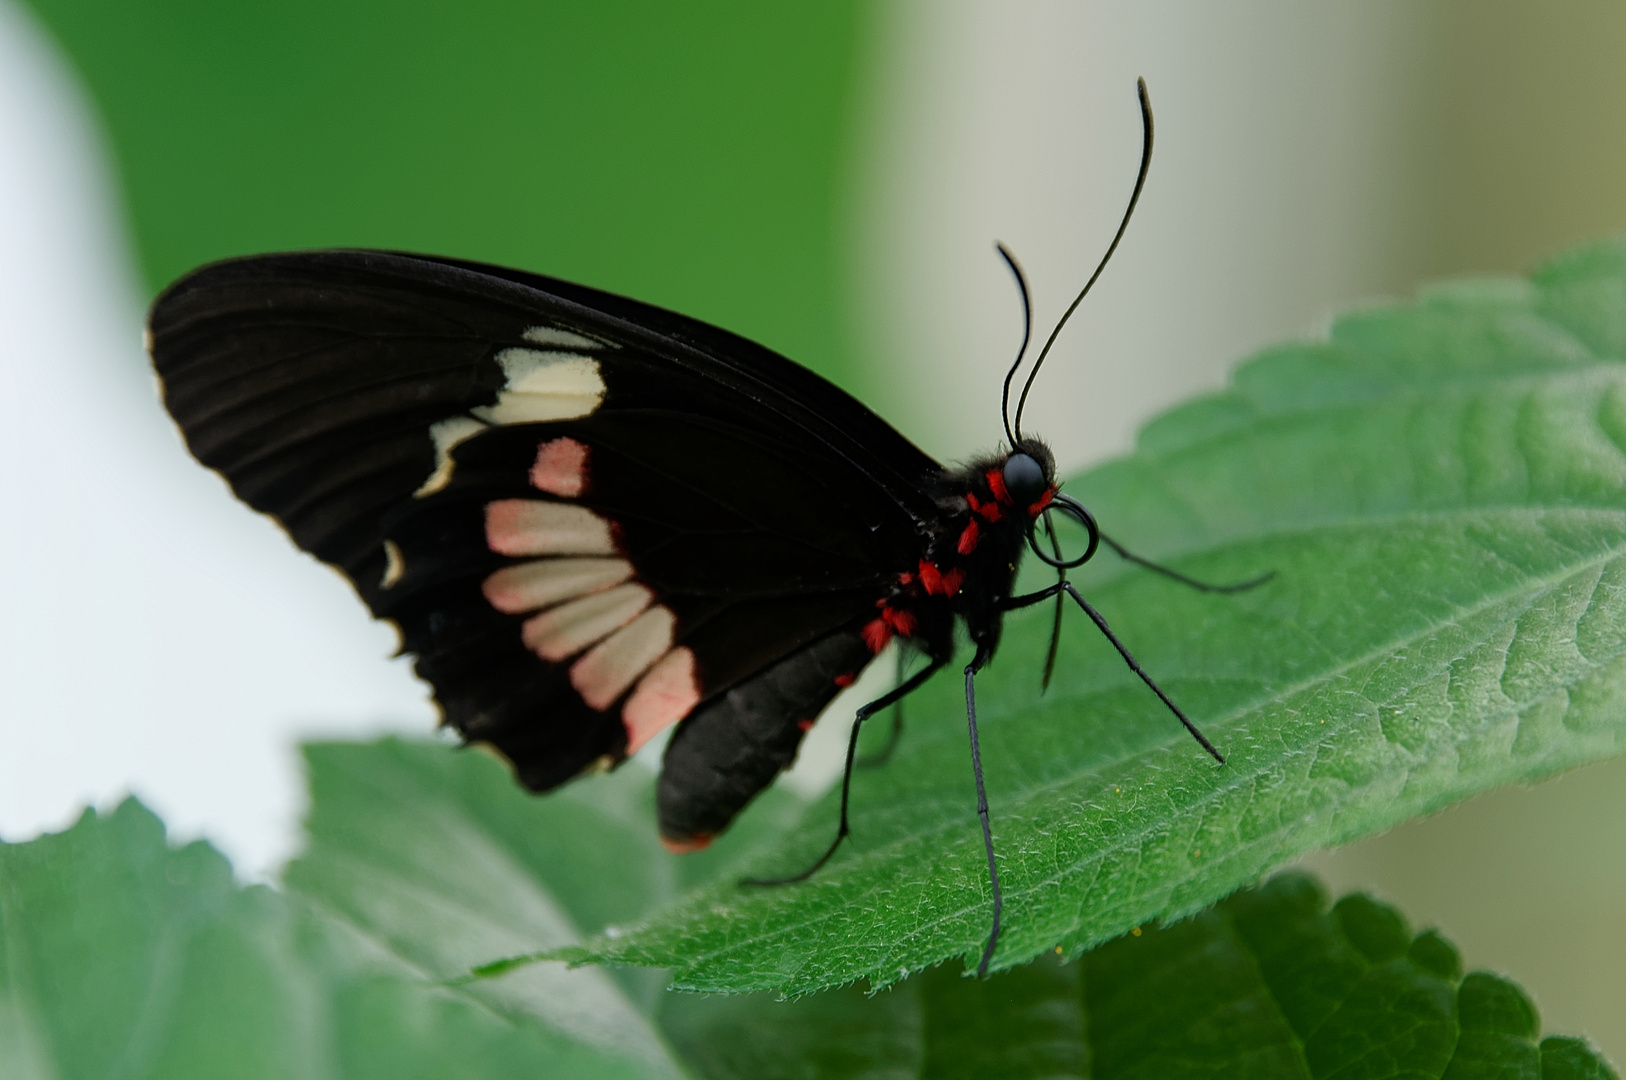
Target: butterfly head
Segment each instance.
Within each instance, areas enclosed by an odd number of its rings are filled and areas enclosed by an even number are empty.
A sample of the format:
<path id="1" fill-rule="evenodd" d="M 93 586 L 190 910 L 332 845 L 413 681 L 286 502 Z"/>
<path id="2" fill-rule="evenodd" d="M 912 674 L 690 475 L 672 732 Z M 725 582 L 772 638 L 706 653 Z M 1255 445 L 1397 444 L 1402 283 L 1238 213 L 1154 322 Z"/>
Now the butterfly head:
<path id="1" fill-rule="evenodd" d="M 1033 455 L 1019 449 L 1008 456 L 1001 470 L 1003 483 L 1013 503 L 1020 506 L 1028 506 L 1037 502 L 1052 486 L 1052 479 L 1044 465 Z"/>

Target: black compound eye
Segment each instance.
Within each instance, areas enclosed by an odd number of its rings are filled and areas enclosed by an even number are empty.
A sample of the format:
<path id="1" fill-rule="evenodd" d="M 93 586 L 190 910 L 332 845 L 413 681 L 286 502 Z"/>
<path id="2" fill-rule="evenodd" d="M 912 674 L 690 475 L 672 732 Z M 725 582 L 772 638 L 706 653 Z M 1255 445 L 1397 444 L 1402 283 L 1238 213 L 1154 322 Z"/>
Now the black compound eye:
<path id="1" fill-rule="evenodd" d="M 1035 458 L 1025 453 L 1015 451 L 1007 460 L 1003 468 L 1003 478 L 1006 489 L 1015 504 L 1027 506 L 1038 500 L 1049 487 L 1049 481 L 1043 468 Z"/>

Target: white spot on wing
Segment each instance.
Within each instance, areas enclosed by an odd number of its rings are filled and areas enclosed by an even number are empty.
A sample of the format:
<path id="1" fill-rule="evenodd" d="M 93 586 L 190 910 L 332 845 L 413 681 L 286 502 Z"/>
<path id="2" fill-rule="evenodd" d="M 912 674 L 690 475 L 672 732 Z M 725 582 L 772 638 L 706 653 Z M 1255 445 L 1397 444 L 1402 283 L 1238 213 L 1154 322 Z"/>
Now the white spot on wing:
<path id="1" fill-rule="evenodd" d="M 562 347 L 570 349 L 592 349 L 604 347 L 609 344 L 558 327 L 544 326 L 532 326 L 523 331 L 522 336 L 524 340 L 542 345 Z"/>
<path id="2" fill-rule="evenodd" d="M 600 711 L 608 708 L 657 660 L 671 648 L 676 622 L 674 614 L 667 608 L 657 605 L 644 612 L 631 622 L 595 646 L 570 667 L 570 681 L 589 706 Z"/>
<path id="3" fill-rule="evenodd" d="M 486 577 L 481 589 L 494 608 L 508 615 L 539 610 L 572 598 L 600 591 L 628 580 L 634 574 L 631 564 L 625 560 L 612 558 L 549 558 L 530 561 L 501 568 Z"/>
<path id="4" fill-rule="evenodd" d="M 457 416 L 431 424 L 430 433 L 436 452 L 436 467 L 430 476 L 414 493 L 414 497 L 424 497 L 443 489 L 452 477 L 454 465 L 449 453 L 455 446 L 485 429 L 487 425 L 476 419 L 466 416 Z"/>
<path id="5" fill-rule="evenodd" d="M 380 583 L 381 588 L 386 589 L 393 588 L 404 576 L 405 566 L 403 557 L 398 545 L 391 540 L 385 539 L 382 546 L 386 561 L 386 565 Z"/>
<path id="6" fill-rule="evenodd" d="M 471 410 L 476 416 L 495 424 L 512 424 L 563 420 L 591 415 L 601 404 L 606 390 L 597 360 L 579 353 L 508 347 L 495 357 L 508 380 L 495 405 Z"/>
<path id="7" fill-rule="evenodd" d="M 658 733 L 687 715 L 699 701 L 701 696 L 693 651 L 686 647 L 678 647 L 669 651 L 643 676 L 622 710 L 623 722 L 628 734 L 627 755 L 634 753 Z"/>
<path id="8" fill-rule="evenodd" d="M 524 645 L 544 660 L 557 663 L 625 627 L 647 608 L 652 597 L 650 590 L 638 584 L 626 584 L 603 592 L 589 595 L 551 609 L 526 621 L 521 632 Z"/>
<path id="9" fill-rule="evenodd" d="M 488 546 L 494 553 L 511 556 L 562 555 L 611 555 L 616 553 L 609 522 L 583 507 L 571 504 L 522 499 L 495 500 L 486 506 L 485 525 Z"/>

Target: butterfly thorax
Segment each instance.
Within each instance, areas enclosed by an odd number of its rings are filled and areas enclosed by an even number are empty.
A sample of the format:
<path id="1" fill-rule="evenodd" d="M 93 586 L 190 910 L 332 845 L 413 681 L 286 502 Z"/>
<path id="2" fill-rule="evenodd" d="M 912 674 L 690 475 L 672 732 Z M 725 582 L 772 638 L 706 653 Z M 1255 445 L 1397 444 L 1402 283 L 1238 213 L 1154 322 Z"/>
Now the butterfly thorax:
<path id="1" fill-rule="evenodd" d="M 877 614 L 863 626 L 863 636 L 872 651 L 879 652 L 896 635 L 932 657 L 946 658 L 953 652 L 953 623 L 957 616 L 966 622 L 972 641 L 991 653 L 998 640 L 1004 600 L 1010 596 L 1026 538 L 1035 518 L 1048 506 L 1055 493 L 1053 455 L 1041 441 L 1024 438 L 1012 452 L 978 457 L 958 468 L 944 470 L 934 495 L 940 512 L 915 566 L 901 571 L 877 604 Z M 1012 476 L 1012 458 L 1018 459 Z"/>

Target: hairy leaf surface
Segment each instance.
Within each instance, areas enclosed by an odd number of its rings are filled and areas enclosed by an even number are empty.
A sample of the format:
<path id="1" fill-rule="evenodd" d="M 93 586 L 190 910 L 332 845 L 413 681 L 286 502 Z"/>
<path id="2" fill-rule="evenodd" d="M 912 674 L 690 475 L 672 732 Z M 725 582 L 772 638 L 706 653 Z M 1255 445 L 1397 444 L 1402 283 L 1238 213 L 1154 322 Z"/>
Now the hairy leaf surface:
<path id="1" fill-rule="evenodd" d="M 1153 421 L 1135 453 L 1069 483 L 1115 539 L 1194 576 L 1225 582 L 1275 570 L 1273 581 L 1242 596 L 1201 594 L 1103 555 L 1079 583 L 1145 665 L 1228 756 L 1221 768 L 1199 750 L 1078 612 L 1069 612 L 1055 684 L 1038 693 L 1050 612 L 1012 615 L 998 660 L 978 681 L 984 759 L 1007 907 L 996 967 L 1015 965 L 1059 946 L 1070 956 L 1151 920 L 1193 913 L 1304 851 L 1349 841 L 1501 784 L 1531 781 L 1620 752 L 1626 716 L 1626 245 L 1616 241 L 1573 252 L 1527 280 L 1470 281 L 1437 288 L 1410 305 L 1364 310 L 1336 321 L 1326 342 L 1272 349 L 1241 367 L 1228 390 Z M 855 780 L 852 843 L 807 884 L 752 892 L 718 881 L 621 936 L 596 940 L 574 957 L 672 968 L 681 987 L 802 994 L 866 979 L 875 988 L 954 956 L 975 957 L 989 928 L 990 898 L 970 776 L 960 678 L 945 674 L 910 702 L 910 731 L 891 765 Z M 797 871 L 825 846 L 835 827 L 834 795 L 813 807 L 783 847 L 751 864 L 763 876 Z"/>

